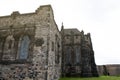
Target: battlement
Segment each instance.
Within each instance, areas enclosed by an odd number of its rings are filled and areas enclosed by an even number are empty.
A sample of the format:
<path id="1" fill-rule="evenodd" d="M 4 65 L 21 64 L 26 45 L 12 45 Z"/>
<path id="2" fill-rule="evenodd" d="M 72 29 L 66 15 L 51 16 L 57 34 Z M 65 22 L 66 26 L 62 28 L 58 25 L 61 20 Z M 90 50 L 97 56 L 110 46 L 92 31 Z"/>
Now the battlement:
<path id="1" fill-rule="evenodd" d="M 40 23 L 44 25 L 44 26 L 48 26 L 47 22 L 48 24 L 50 21 L 54 20 L 54 16 L 53 11 L 51 5 L 43 5 L 41 6 L 37 9 L 36 10 L 35 12 L 27 13 L 21 13 L 18 11 L 14 11 L 10 14 L 12 15 L 2 16 L 0 16 L 0 26 L 1 28 L 6 27 L 10 27 L 8 26 L 13 25 L 14 26 L 15 25 L 19 25 L 17 24 L 22 25 L 31 24 Z M 53 21 L 53 23 L 57 26 L 56 23 L 54 23 L 56 21 Z M 51 18 L 52 20 L 50 20 Z"/>
<path id="2" fill-rule="evenodd" d="M 39 7 L 34 11 L 36 12 L 25 13 L 21 13 L 18 11 L 14 11 L 10 14 L 12 15 L 0 16 L 0 19 L 3 18 L 14 16 L 23 15 L 29 15 L 38 13 L 42 10 L 43 11 L 51 11 L 49 10 L 53 11 L 52 8 L 52 6 L 50 5 L 43 5 Z"/>

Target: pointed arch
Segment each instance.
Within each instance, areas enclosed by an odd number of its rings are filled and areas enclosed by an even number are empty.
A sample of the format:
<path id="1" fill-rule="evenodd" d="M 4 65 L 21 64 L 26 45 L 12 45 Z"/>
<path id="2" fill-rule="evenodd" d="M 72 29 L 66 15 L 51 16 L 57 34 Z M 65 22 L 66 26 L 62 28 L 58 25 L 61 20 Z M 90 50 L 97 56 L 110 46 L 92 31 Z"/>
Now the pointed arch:
<path id="1" fill-rule="evenodd" d="M 66 65 L 72 64 L 71 63 L 71 47 L 66 47 L 66 53 L 65 51 L 66 57 Z"/>
<path id="2" fill-rule="evenodd" d="M 14 35 L 10 35 L 6 37 L 3 50 L 3 58 L 2 56 L 3 60 L 11 60 L 15 59 L 15 56 L 13 50 L 14 52 L 13 48 L 14 50 L 14 44 L 15 40 L 13 36 Z"/>
<path id="3" fill-rule="evenodd" d="M 19 45 L 20 43 L 19 52 L 19 59 L 27 59 L 28 58 L 29 48 L 30 40 L 29 36 L 26 35 L 20 38 L 20 42 Z"/>
<path id="4" fill-rule="evenodd" d="M 78 46 L 76 47 L 75 48 L 75 58 L 76 56 L 75 61 L 75 62 L 77 65 L 80 64 L 80 47 Z"/>

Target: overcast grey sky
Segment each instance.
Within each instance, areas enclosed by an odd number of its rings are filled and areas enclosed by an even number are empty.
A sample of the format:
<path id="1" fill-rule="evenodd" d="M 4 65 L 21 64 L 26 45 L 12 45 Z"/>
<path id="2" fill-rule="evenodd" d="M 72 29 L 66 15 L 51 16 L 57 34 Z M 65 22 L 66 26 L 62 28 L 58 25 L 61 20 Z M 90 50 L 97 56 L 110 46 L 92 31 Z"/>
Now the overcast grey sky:
<path id="1" fill-rule="evenodd" d="M 120 64 L 120 33 L 119 29 L 120 25 L 120 0 L 1 0 L 0 3 L 0 16 L 9 15 L 14 11 L 18 11 L 21 13 L 26 13 L 33 12 L 41 5 L 51 4 L 53 8 L 55 20 L 60 30 L 61 26 L 62 21 L 63 22 L 66 29 L 67 28 L 77 28 L 81 31 L 82 29 L 86 33 L 90 32 L 91 34 L 93 45 L 94 50 L 95 52 L 95 56 L 96 64 L 100 65 L 101 64 Z"/>

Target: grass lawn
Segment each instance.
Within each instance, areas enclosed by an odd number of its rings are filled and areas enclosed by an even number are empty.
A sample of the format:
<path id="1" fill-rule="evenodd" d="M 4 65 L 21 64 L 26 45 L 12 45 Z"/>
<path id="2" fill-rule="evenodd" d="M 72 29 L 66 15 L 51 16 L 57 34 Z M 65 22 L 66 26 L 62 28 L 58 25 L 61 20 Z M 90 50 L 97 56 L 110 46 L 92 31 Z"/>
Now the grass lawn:
<path id="1" fill-rule="evenodd" d="M 102 77 L 98 77 L 88 78 L 62 78 L 58 80 L 120 80 L 120 77 L 112 76 L 100 76 Z"/>

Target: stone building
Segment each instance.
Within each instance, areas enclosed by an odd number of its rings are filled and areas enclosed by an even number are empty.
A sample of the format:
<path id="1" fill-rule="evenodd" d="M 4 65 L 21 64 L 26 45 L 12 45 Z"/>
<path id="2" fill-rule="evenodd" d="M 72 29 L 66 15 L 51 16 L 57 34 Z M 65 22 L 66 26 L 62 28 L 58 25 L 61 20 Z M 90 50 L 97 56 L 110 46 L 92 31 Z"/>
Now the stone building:
<path id="1" fill-rule="evenodd" d="M 89 32 L 86 36 L 82 30 L 81 32 L 77 29 L 64 29 L 64 26 L 62 25 L 61 33 L 62 37 L 62 75 L 65 76 L 76 76 L 89 77 L 93 77 L 91 76 L 97 77 L 98 75 L 96 66 L 94 58 L 94 53 L 92 45 L 90 33 Z"/>
<path id="2" fill-rule="evenodd" d="M 4 77 L 4 80 L 58 80 L 59 76 L 60 76 L 61 60 L 61 36 L 57 26 L 54 19 L 53 11 L 50 5 L 43 5 L 45 6 L 41 6 L 33 13 L 20 14 L 19 12 L 13 12 L 11 15 L 5 16 L 0 17 L 0 80 L 2 80 Z"/>
<path id="3" fill-rule="evenodd" d="M 108 75 L 106 76 L 120 76 L 120 65 L 118 64 L 111 64 L 107 65 L 98 65 L 97 67 L 99 75 L 101 76 L 105 75 L 104 76 Z"/>
<path id="4" fill-rule="evenodd" d="M 58 80 L 62 71 L 62 75 L 69 76 L 84 76 L 82 77 L 98 76 L 96 68 L 96 65 L 94 61 L 94 51 L 93 51 L 91 39 L 90 34 L 84 35 L 84 31 L 80 32 L 79 30 L 75 29 L 64 29 L 63 26 L 61 31 L 58 30 L 58 27 L 54 19 L 54 16 L 53 11 L 50 5 L 43 5 L 38 8 L 35 12 L 31 13 L 20 14 L 18 11 L 14 12 L 10 15 L 6 16 L 1 16 L 0 19 L 0 80 L 51 80 Z"/>

